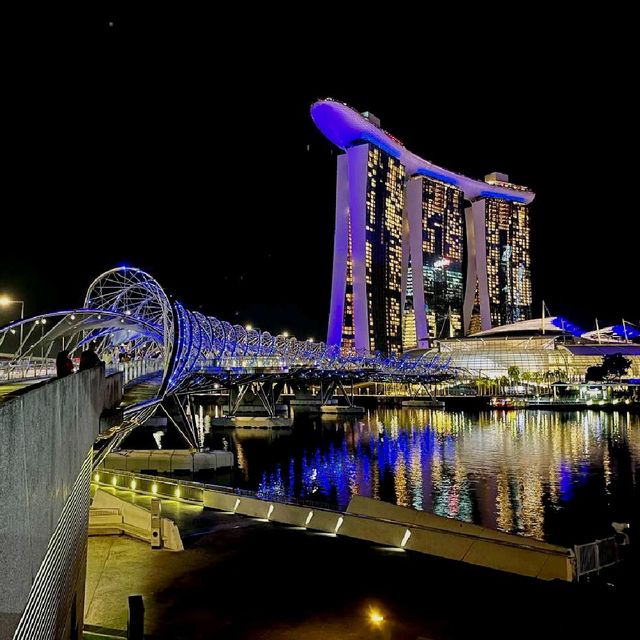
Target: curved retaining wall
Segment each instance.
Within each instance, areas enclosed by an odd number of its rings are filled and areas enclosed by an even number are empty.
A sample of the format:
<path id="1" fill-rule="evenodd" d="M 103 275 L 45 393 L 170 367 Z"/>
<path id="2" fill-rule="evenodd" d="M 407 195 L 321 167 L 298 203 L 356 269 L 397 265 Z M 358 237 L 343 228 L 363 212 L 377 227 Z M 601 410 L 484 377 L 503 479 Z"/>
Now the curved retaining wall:
<path id="1" fill-rule="evenodd" d="M 26 391 L 0 405 L 0 576 L 0 640 L 11 638 L 65 638 L 82 627 L 92 445 L 99 431 L 101 412 L 119 399 L 121 385 L 118 380 L 104 377 L 103 368 L 97 367 Z"/>

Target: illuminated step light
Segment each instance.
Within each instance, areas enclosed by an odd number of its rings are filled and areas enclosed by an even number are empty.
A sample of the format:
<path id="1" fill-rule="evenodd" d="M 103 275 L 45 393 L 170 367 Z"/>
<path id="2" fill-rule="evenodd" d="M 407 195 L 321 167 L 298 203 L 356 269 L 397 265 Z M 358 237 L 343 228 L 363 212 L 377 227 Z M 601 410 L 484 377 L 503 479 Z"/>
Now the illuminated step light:
<path id="1" fill-rule="evenodd" d="M 157 494 L 158 489 L 158 485 L 155 483 L 153 483 L 151 490 L 154 495 Z"/>
<path id="2" fill-rule="evenodd" d="M 115 476 L 113 476 L 111 482 L 114 487 L 117 486 L 117 477 Z"/>
<path id="3" fill-rule="evenodd" d="M 314 514 L 313 510 L 310 510 L 305 521 L 305 526 L 308 526 Z"/>
<path id="4" fill-rule="evenodd" d="M 180 499 L 181 495 L 180 487 L 176 487 L 175 492 L 175 497 Z"/>
<path id="5" fill-rule="evenodd" d="M 136 489 L 137 485 L 137 483 L 135 479 L 132 479 L 130 485 L 131 489 L 134 490 Z"/>
<path id="6" fill-rule="evenodd" d="M 272 504 L 270 504 L 267 515 L 267 519 L 269 519 L 271 516 L 274 510 L 274 505 Z"/>
<path id="7" fill-rule="evenodd" d="M 405 547 L 408 541 L 411 536 L 411 534 L 410 530 L 407 529 L 405 533 L 401 542 L 400 547 L 403 548 Z"/>
<path id="8" fill-rule="evenodd" d="M 337 534 L 344 521 L 344 519 L 341 515 L 338 519 L 335 529 L 334 533 Z"/>

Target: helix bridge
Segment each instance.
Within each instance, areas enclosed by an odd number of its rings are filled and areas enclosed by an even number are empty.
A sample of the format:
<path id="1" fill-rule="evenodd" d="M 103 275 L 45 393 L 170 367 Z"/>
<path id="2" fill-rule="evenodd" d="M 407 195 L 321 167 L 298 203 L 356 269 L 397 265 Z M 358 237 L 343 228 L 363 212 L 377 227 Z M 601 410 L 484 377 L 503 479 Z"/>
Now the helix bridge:
<path id="1" fill-rule="evenodd" d="M 65 349 L 73 359 L 93 342 L 97 355 L 106 362 L 107 371 L 123 371 L 126 392 L 122 420 L 102 435 L 116 445 L 133 429 L 146 421 L 160 409 L 168 415 L 192 447 L 202 447 L 202 435 L 194 423 L 193 396 L 227 390 L 235 398 L 229 409 L 231 415 L 248 393 L 259 399 L 268 415 L 275 415 L 275 403 L 285 387 L 294 388 L 322 384 L 325 394 L 360 382 L 396 382 L 425 385 L 450 378 L 449 360 L 428 353 L 414 358 L 363 352 L 343 353 L 338 346 L 250 329 L 187 309 L 178 301 L 170 297 L 152 276 L 138 268 L 118 267 L 101 274 L 90 285 L 81 308 L 51 312 L 13 322 L 0 328 L 0 354 L 4 353 L 0 366 L 0 382 L 55 376 L 55 355 Z M 15 348 L 6 354 L 9 345 Z"/>

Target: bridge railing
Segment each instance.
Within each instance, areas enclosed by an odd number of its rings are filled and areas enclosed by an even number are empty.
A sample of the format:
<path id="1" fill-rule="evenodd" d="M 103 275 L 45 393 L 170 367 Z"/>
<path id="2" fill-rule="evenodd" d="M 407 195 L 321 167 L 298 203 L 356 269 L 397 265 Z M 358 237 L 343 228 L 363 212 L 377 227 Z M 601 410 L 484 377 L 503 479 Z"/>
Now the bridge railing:
<path id="1" fill-rule="evenodd" d="M 164 365 L 162 359 L 142 359 L 108 365 L 107 374 L 118 372 L 123 373 L 124 383 L 125 385 L 134 380 L 143 376 L 162 370 Z"/>
<path id="2" fill-rule="evenodd" d="M 0 361 L 0 382 L 14 382 L 50 377 L 56 375 L 56 369 L 55 360 L 45 358 L 43 359 L 33 359 L 14 362 L 4 361 Z"/>

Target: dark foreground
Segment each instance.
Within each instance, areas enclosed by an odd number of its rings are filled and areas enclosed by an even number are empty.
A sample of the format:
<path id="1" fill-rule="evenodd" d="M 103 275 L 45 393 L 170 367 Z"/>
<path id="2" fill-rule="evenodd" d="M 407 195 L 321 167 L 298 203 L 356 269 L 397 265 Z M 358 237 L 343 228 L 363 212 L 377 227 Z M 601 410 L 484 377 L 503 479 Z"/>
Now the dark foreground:
<path id="1" fill-rule="evenodd" d="M 126 624 L 126 595 L 141 592 L 145 600 L 147 633 L 155 638 L 190 639 L 334 639 L 384 638 L 398 640 L 422 638 L 579 638 L 636 637 L 639 629 L 637 609 L 626 602 L 634 590 L 629 581 L 623 589 L 604 585 L 581 585 L 540 582 L 429 557 L 231 515 L 180 506 L 181 514 L 164 513 L 181 521 L 186 552 L 151 551 L 147 544 L 118 536 L 89 539 L 89 572 L 87 588 L 87 624 L 124 628 Z M 373 626 L 368 617 L 373 608 L 386 618 L 379 626 Z"/>

